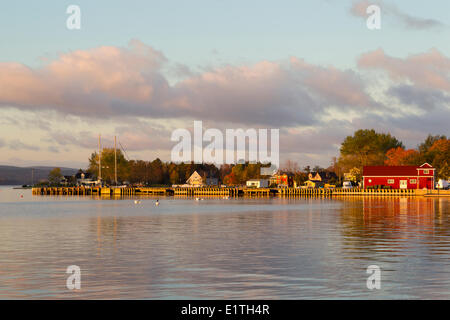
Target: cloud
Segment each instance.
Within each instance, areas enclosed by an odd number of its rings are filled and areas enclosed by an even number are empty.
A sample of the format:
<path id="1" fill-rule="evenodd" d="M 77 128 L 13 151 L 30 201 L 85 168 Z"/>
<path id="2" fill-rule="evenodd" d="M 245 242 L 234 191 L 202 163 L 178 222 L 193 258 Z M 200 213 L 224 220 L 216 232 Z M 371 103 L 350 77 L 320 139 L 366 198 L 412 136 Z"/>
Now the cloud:
<path id="1" fill-rule="evenodd" d="M 323 99 L 325 103 L 330 105 L 351 106 L 359 107 L 370 106 L 375 104 L 371 97 L 366 93 L 363 80 L 354 71 L 350 70 L 342 71 L 332 66 L 325 67 L 308 64 L 303 60 L 292 56 L 291 62 L 295 71 L 297 72 L 297 76 L 301 78 L 302 83 L 319 97 Z"/>
<path id="2" fill-rule="evenodd" d="M 34 145 L 26 144 L 17 139 L 13 140 L 8 143 L 8 147 L 12 150 L 24 150 L 39 151 L 40 149 L 39 147 Z"/>
<path id="3" fill-rule="evenodd" d="M 367 17 L 367 15 L 366 11 L 369 6 L 374 4 L 375 3 L 367 0 L 363 0 L 361 1 L 354 1 L 350 9 L 350 11 L 354 16 L 361 17 Z"/>
<path id="4" fill-rule="evenodd" d="M 49 146 L 47 149 L 49 152 L 54 153 L 59 153 L 60 151 L 57 147 L 53 146 Z"/>
<path id="5" fill-rule="evenodd" d="M 358 67 L 369 69 L 379 69 L 388 73 L 392 80 L 396 81 L 403 80 L 408 80 L 416 86 L 423 88 L 446 91 L 450 93 L 450 59 L 436 49 L 432 49 L 427 52 L 408 56 L 405 59 L 388 56 L 381 48 L 361 55 L 358 60 Z"/>
<path id="6" fill-rule="evenodd" d="M 440 108 L 446 105 L 450 105 L 450 96 L 445 94 L 439 90 L 429 89 L 423 89 L 419 88 L 409 85 L 400 85 L 389 88 L 387 92 L 390 95 L 398 98 L 401 103 L 410 105 L 414 105 L 422 109 L 429 111 L 433 109 Z"/>
<path id="7" fill-rule="evenodd" d="M 169 155 L 174 143 L 169 139 L 173 128 L 192 128 L 194 120 L 203 120 L 205 128 L 280 128 L 280 149 L 283 156 L 309 164 L 327 165 L 330 157 L 337 154 L 339 145 L 345 137 L 358 129 L 371 128 L 392 133 L 402 140 L 418 142 L 429 133 L 441 133 L 449 116 L 450 59 L 436 49 L 402 58 L 390 56 L 380 49 L 362 54 L 357 61 L 357 70 L 343 70 L 331 65 L 316 65 L 296 57 L 280 61 L 261 61 L 248 65 L 225 65 L 196 70 L 172 63 L 160 52 L 134 39 L 127 47 L 103 47 L 66 53 L 38 68 L 32 68 L 16 63 L 0 63 L 0 107 L 8 114 L 0 120 L 2 126 L 14 129 L 31 127 L 37 132 L 42 131 L 43 152 L 53 153 L 55 157 L 77 152 L 88 158 L 82 152 L 97 150 L 98 132 L 102 132 L 103 146 L 112 146 L 115 134 L 132 158 Z M 27 145 L 18 140 L 2 142 L 11 150 L 39 150 L 33 145 Z M 168 69 L 180 78 L 168 82 L 165 74 Z M 65 127 L 70 124 L 70 133 Z M 12 111 L 11 107 L 22 111 Z"/>
<path id="8" fill-rule="evenodd" d="M 395 6 L 391 5 L 386 8 L 389 14 L 391 14 L 400 20 L 406 28 L 419 29 L 428 29 L 432 28 L 441 27 L 445 25 L 438 20 L 434 19 L 426 18 L 421 18 L 412 16 L 401 11 Z M 384 3 L 383 6 L 387 6 Z"/>
<path id="9" fill-rule="evenodd" d="M 357 0 L 359 1 L 354 1 L 350 9 L 351 14 L 358 17 L 367 18 L 368 16 L 366 9 L 371 5 L 378 5 L 381 9 L 383 14 L 391 16 L 398 21 L 407 29 L 411 29 L 420 30 L 433 28 L 445 26 L 441 21 L 435 19 L 415 17 L 404 12 L 399 9 L 395 5 L 387 4 L 385 2 L 378 0 L 379 1 Z"/>
<path id="10" fill-rule="evenodd" d="M 212 70 L 187 79 L 175 85 L 173 98 L 169 103 L 172 110 L 181 111 L 197 119 L 225 121 L 243 123 L 269 124 L 274 126 L 304 124 L 315 122 L 315 113 L 324 107 L 315 101 L 286 68 L 275 62 L 264 61 L 250 66 L 228 66 Z"/>
<path id="11" fill-rule="evenodd" d="M 168 86 L 166 80 L 157 72 L 166 59 L 161 53 L 136 40 L 132 40 L 128 48 L 108 47 L 101 47 L 89 50 L 79 50 L 61 55 L 58 60 L 51 62 L 40 69 L 32 69 L 18 63 L 0 63 L 0 84 L 2 88 L 0 92 L 0 103 L 4 106 L 10 105 L 18 108 L 34 110 L 53 109 L 64 113 L 88 116 L 108 115 L 115 112 L 119 103 L 128 101 L 132 104 L 138 104 L 144 102 L 151 102 L 157 99 L 155 91 L 162 92 Z"/>
<path id="12" fill-rule="evenodd" d="M 227 121 L 231 122 L 259 124 L 271 126 L 291 126 L 317 123 L 317 116 L 330 105 L 352 108 L 365 107 L 375 104 L 366 92 L 363 81 L 352 71 L 309 64 L 295 57 L 283 62 L 261 61 L 252 65 L 231 66 L 227 65 L 197 73 L 176 63 L 173 71 L 183 77 L 171 85 L 163 73 L 163 66 L 170 64 L 162 53 L 134 39 L 127 47 L 101 47 L 88 50 L 79 50 L 64 54 L 40 68 L 33 69 L 18 63 L 0 63 L 0 107 L 13 107 L 23 110 L 55 110 L 63 114 L 69 114 L 89 118 L 143 117 L 150 118 L 177 118 Z"/>
<path id="13" fill-rule="evenodd" d="M 136 120 L 133 125 L 114 122 L 115 131 L 110 133 L 102 134 L 101 139 L 102 147 L 112 147 L 114 144 L 114 136 L 118 136 L 118 149 L 122 143 L 126 151 L 134 151 L 167 149 L 171 148 L 173 144 L 170 139 L 172 131 L 176 128 L 171 129 L 162 127 L 151 123 Z M 59 150 L 55 145 L 66 147 L 75 147 L 93 150 L 98 150 L 98 133 L 91 131 L 74 131 L 68 132 L 60 130 L 53 130 L 48 132 L 44 142 L 51 144 L 55 149 L 51 152 L 58 152 Z M 189 125 L 193 125 L 191 122 Z"/>

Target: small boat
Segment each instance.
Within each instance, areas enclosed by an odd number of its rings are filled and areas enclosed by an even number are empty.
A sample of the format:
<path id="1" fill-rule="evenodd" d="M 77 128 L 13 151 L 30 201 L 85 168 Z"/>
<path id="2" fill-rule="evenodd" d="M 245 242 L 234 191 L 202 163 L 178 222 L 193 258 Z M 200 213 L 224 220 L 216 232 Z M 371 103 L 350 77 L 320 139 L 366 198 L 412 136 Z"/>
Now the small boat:
<path id="1" fill-rule="evenodd" d="M 142 202 L 139 200 L 134 200 L 135 205 L 136 204 L 140 204 Z"/>
<path id="2" fill-rule="evenodd" d="M 159 206 L 159 200 L 156 200 L 155 205 L 155 206 Z"/>

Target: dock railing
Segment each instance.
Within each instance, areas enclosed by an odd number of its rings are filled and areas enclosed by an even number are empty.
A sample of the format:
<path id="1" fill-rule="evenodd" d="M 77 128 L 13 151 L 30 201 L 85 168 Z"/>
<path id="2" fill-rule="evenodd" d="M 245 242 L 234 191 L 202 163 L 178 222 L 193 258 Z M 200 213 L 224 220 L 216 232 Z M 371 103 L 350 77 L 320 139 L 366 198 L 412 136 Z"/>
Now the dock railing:
<path id="1" fill-rule="evenodd" d="M 34 187 L 32 190 L 33 195 L 82 195 L 86 196 L 90 195 L 99 196 L 125 196 L 144 195 L 153 196 L 159 195 L 196 196 L 250 196 L 248 197 L 269 196 L 339 196 L 343 195 L 368 196 L 434 196 L 439 195 L 446 196 L 450 195 L 450 191 L 441 191 L 440 195 L 436 190 L 408 189 L 373 189 L 351 188 L 347 189 L 341 188 L 257 188 L 235 187 L 131 187 Z"/>

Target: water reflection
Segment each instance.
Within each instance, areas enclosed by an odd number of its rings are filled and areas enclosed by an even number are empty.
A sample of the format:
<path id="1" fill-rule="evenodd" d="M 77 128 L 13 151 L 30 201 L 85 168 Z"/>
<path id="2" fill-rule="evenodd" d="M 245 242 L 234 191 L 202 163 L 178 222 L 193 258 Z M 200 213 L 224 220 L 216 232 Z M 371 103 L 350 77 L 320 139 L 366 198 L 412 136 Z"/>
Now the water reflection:
<path id="1" fill-rule="evenodd" d="M 0 298 L 137 298 L 160 299 L 185 298 L 291 299 L 308 298 L 450 298 L 450 222 L 449 199 L 413 198 L 293 198 L 235 199 L 205 198 L 202 202 L 190 198 L 160 198 L 161 206 L 155 207 L 153 198 L 141 198 L 142 204 L 135 205 L 133 199 L 111 200 L 77 197 L 24 197 L 25 201 L 11 200 L 15 197 L 9 194 L 8 201 L 0 201 Z M 82 268 L 82 291 L 70 292 L 65 287 L 65 269 L 74 263 Z M 367 291 L 365 270 L 370 263 L 380 265 L 383 273 L 382 289 L 378 291 Z"/>

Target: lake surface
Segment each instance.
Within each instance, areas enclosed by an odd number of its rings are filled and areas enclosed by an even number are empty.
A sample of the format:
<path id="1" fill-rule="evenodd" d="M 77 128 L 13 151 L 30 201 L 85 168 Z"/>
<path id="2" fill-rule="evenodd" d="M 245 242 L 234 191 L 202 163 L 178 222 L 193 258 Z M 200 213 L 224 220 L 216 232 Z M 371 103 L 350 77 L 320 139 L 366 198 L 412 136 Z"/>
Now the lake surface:
<path id="1" fill-rule="evenodd" d="M 2 186 L 0 190 L 0 299 L 49 299 L 53 298 L 114 299 L 317 299 L 325 298 L 378 299 L 450 299 L 450 198 L 350 197 L 318 198 L 250 198 L 225 199 L 218 197 L 196 201 L 192 198 L 159 198 L 160 206 L 154 206 L 156 198 L 142 197 L 139 205 L 132 199 L 103 199 L 73 196 L 33 196 L 30 190 L 17 190 Z M 81 289 L 73 291 L 66 288 L 66 268 L 75 264 L 81 268 Z M 381 270 L 381 289 L 369 290 L 366 285 L 368 265 L 378 265 Z"/>

